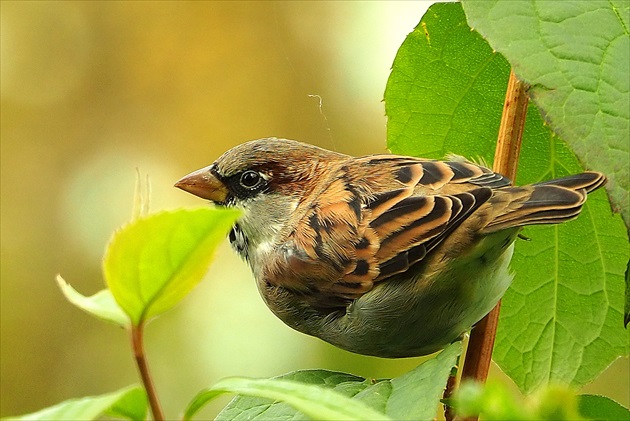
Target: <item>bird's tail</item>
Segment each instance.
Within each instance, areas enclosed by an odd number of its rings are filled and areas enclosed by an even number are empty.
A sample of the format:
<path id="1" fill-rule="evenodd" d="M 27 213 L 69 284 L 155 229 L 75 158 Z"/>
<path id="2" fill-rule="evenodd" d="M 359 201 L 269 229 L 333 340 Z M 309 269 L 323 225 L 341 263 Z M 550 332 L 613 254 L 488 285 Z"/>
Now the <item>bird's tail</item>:
<path id="1" fill-rule="evenodd" d="M 496 217 L 489 222 L 484 230 L 488 233 L 508 228 L 536 224 L 555 224 L 576 218 L 579 214 L 586 199 L 587 194 L 605 184 L 607 178 L 599 172 L 586 172 L 526 186 L 511 186 L 497 189 L 495 195 L 489 200 L 496 211 Z"/>

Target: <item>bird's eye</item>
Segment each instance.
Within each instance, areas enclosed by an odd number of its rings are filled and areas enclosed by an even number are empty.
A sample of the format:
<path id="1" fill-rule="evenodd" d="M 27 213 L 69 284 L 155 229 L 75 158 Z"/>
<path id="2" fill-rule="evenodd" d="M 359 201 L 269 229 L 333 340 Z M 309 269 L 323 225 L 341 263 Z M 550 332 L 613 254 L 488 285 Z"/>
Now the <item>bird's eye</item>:
<path id="1" fill-rule="evenodd" d="M 257 172 L 251 170 L 247 170 L 241 174 L 240 179 L 240 185 L 245 188 L 252 189 L 258 186 L 263 180 L 261 175 Z"/>

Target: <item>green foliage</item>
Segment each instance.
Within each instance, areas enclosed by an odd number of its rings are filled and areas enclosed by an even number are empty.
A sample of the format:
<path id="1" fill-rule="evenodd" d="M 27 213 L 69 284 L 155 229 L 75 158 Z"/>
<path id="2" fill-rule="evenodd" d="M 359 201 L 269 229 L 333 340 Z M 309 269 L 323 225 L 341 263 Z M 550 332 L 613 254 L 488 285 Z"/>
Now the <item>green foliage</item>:
<path id="1" fill-rule="evenodd" d="M 600 420 L 625 420 L 630 419 L 630 411 L 611 399 L 602 396 L 586 395 L 576 395 L 574 391 L 564 386 L 552 385 L 544 387 L 532 395 L 525 397 L 512 395 L 504 384 L 494 381 L 490 381 L 483 385 L 472 382 L 464 382 L 452 398 L 451 403 L 459 416 L 464 417 L 480 416 L 485 420 L 517 420 L 521 421 L 536 420 L 583 420 L 587 419 Z"/>
<path id="2" fill-rule="evenodd" d="M 611 215 L 609 206 L 602 192 L 591 193 L 579 220 L 557 226 L 528 228 L 524 233 L 531 241 L 518 241 L 512 265 L 516 273 L 514 284 L 503 299 L 500 323 L 496 341 L 494 359 L 522 390 L 530 392 L 549 381 L 566 382 L 577 386 L 585 384 L 594 378 L 616 358 L 628 352 L 628 335 L 623 329 L 623 275 L 628 259 L 628 240 L 621 218 Z M 388 144 L 393 152 L 440 158 L 452 152 L 492 162 L 510 64 L 468 27 L 460 4 L 433 4 L 416 28 L 407 38 L 398 52 L 385 93 L 386 109 L 388 117 Z M 522 185 L 582 171 L 578 161 L 566 145 L 544 123 L 536 105 L 530 104 L 525 129 L 517 182 Z"/>
<path id="3" fill-rule="evenodd" d="M 557 2 L 542 0 L 524 2 L 508 1 L 481 1 L 462 0 L 469 24 L 488 40 L 489 44 L 509 60 L 519 78 L 532 86 L 530 93 L 532 100 L 540 107 L 548 124 L 568 143 L 585 166 L 605 172 L 609 178 L 608 188 L 615 208 L 622 213 L 628 227 L 630 224 L 630 207 L 629 202 L 630 180 L 630 59 L 627 54 L 630 49 L 630 4 L 623 0 L 582 1 L 578 0 Z"/>
<path id="4" fill-rule="evenodd" d="M 116 232 L 107 248 L 103 264 L 105 280 L 116 301 L 131 319 L 133 325 L 137 325 L 172 308 L 201 280 L 209 265 L 214 251 L 240 213 L 236 210 L 202 208 L 204 209 L 163 212 L 136 219 Z"/>
<path id="5" fill-rule="evenodd" d="M 92 420 L 98 419 L 105 415 L 123 418 L 133 420 L 142 420 L 146 419 L 147 411 L 147 404 L 146 395 L 143 389 L 138 386 L 130 386 L 114 392 L 98 396 L 93 396 L 67 400 L 51 407 L 43 409 L 37 412 L 16 417 L 3 418 L 3 420 L 11 421 L 15 420 L 34 421 L 45 421 Z"/>
<path id="6" fill-rule="evenodd" d="M 464 417 L 480 416 L 485 420 L 558 420 L 583 420 L 587 419 L 608 420 L 626 420 L 630 415 L 628 410 L 612 400 L 599 396 L 586 395 L 578 396 L 571 390 L 563 386 L 553 385 L 545 387 L 534 394 L 524 398 L 512 395 L 503 384 L 497 382 L 489 381 L 486 385 L 470 382 L 463 383 L 453 397 L 452 402 L 458 415 Z"/>
<path id="7" fill-rule="evenodd" d="M 205 209 L 181 210 L 142 216 L 138 212 L 135 219 L 116 233 L 108 246 L 104 260 L 104 272 L 109 288 L 87 297 L 80 294 L 58 275 L 57 281 L 65 297 L 72 303 L 93 316 L 126 328 L 139 325 L 173 307 L 202 279 L 210 262 L 214 251 L 240 213 L 234 210 Z M 15 419 L 44 419 L 49 420 L 95 419 L 104 414 L 112 416 L 133 419 L 146 419 L 147 398 L 143 389 L 134 386 L 106 395 L 69 400 L 55 406 Z"/>
<path id="8" fill-rule="evenodd" d="M 59 275 L 57 275 L 57 281 L 60 288 L 67 300 L 79 308 L 101 320 L 113 323 L 121 327 L 130 328 L 130 322 L 129 318 L 115 301 L 110 289 L 104 289 L 89 297 L 84 296 L 78 292 Z"/>
<path id="9" fill-rule="evenodd" d="M 530 92 L 531 98 L 542 109 L 545 120 L 570 146 L 584 166 L 605 172 L 609 179 L 607 186 L 614 209 L 623 216 L 626 226 L 630 232 L 630 77 L 630 3 L 621 0 L 575 1 L 552 2 L 541 0 L 523 2 L 487 1 L 483 2 L 464 0 L 463 5 L 470 25 L 481 33 L 492 47 L 507 57 L 520 79 L 532 85 Z M 624 315 L 624 327 L 630 320 L 630 281 L 626 272 L 626 297 Z"/>
<path id="10" fill-rule="evenodd" d="M 395 419 L 431 420 L 435 418 L 438 403 L 446 381 L 461 351 L 461 343 L 457 342 L 449 346 L 436 357 L 427 361 L 400 377 L 389 380 L 373 381 L 342 373 L 319 370 L 299 371 L 268 380 L 231 379 L 226 387 L 223 381 L 198 395 L 189 406 L 185 416 L 187 420 L 206 403 L 220 393 L 231 392 L 249 396 L 238 396 L 218 415 L 217 420 L 272 419 L 278 420 L 321 419 Z M 365 407 L 371 412 L 363 412 Z"/>

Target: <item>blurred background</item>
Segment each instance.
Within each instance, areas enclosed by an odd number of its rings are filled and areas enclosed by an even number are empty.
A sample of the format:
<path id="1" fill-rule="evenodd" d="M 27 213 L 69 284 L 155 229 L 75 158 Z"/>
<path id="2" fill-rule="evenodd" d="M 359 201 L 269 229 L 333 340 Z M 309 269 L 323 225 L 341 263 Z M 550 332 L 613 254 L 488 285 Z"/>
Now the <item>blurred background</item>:
<path id="1" fill-rule="evenodd" d="M 384 88 L 395 52 L 432 2 L 1 2 L 1 10 L 1 372 L 0 417 L 31 412 L 69 398 L 105 393 L 138 381 L 125 331 L 93 319 L 65 301 L 53 279 L 58 272 L 81 293 L 91 295 L 104 287 L 101 272 L 101 256 L 113 230 L 130 219 L 136 169 L 152 179 L 152 210 L 205 206 L 203 202 L 172 187 L 175 181 L 192 170 L 208 165 L 225 150 L 246 140 L 270 136 L 289 137 L 353 155 L 385 152 Z M 178 308 L 153 322 L 147 330 L 147 353 L 166 412 L 173 419 L 198 390 L 230 375 L 269 377 L 299 369 L 324 368 L 377 378 L 398 376 L 419 364 L 420 359 L 388 360 L 354 355 L 289 329 L 271 314 L 260 299 L 246 264 L 232 253 L 226 241 L 206 279 Z M 628 406 L 628 359 L 617 362 L 585 391 L 606 394 Z M 201 417 L 213 417 L 227 398 L 207 408 Z"/>

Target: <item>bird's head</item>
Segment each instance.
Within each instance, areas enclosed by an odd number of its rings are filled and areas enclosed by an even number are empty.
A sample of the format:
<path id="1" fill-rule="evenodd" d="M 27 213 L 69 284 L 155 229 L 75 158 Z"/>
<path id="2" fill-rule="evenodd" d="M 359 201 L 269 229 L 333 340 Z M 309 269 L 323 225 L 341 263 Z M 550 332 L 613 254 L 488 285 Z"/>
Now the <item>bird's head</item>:
<path id="1" fill-rule="evenodd" d="M 275 244 L 283 230 L 290 229 L 295 210 L 302 199 L 312 194 L 320 179 L 325 176 L 330 164 L 347 156 L 295 141 L 275 138 L 266 138 L 248 142 L 237 146 L 227 151 L 212 164 L 185 176 L 176 183 L 176 187 L 221 206 L 236 207 L 243 210 L 244 214 L 230 235 L 232 243 L 238 251 L 252 262 L 252 248 L 261 248 L 261 252 Z"/>

